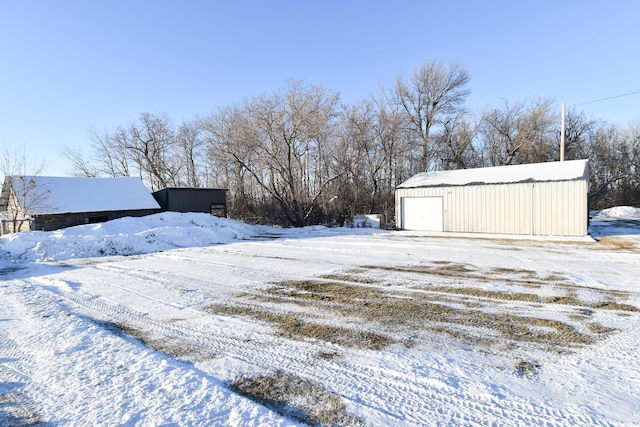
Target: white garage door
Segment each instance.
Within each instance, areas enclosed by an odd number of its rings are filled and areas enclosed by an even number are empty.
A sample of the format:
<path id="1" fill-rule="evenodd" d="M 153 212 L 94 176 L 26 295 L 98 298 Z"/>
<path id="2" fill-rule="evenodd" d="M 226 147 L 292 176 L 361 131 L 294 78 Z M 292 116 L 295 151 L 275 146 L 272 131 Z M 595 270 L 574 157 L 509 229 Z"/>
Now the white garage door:
<path id="1" fill-rule="evenodd" d="M 439 231 L 443 231 L 443 197 L 402 197 L 402 225 L 404 230 Z"/>

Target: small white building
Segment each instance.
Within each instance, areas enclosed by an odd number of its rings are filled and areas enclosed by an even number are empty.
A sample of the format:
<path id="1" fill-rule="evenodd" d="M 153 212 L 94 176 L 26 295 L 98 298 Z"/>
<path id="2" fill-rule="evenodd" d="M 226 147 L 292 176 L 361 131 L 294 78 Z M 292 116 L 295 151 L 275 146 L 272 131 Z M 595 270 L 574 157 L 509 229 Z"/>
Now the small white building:
<path id="1" fill-rule="evenodd" d="M 587 160 L 568 161 L 459 170 L 418 173 L 396 188 L 396 228 L 403 230 L 476 233 L 564 236 L 586 236 L 588 229 L 588 189 L 589 173 Z"/>

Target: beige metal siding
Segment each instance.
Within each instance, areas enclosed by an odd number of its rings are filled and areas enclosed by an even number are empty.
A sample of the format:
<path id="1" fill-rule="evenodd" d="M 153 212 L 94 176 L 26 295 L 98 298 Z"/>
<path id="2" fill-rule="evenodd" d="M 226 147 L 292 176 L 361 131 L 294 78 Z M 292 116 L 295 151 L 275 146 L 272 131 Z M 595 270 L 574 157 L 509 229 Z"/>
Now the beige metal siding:
<path id="1" fill-rule="evenodd" d="M 530 196 L 531 192 L 529 184 L 511 184 L 509 185 L 486 185 L 455 187 L 448 187 L 445 208 L 445 231 L 455 232 L 502 233 L 515 234 L 530 234 L 531 227 L 530 214 Z"/>
<path id="2" fill-rule="evenodd" d="M 587 235 L 588 217 L 587 185 L 586 181 L 564 181 L 560 182 L 534 183 L 534 234 L 539 235 L 582 236 Z"/>
<path id="3" fill-rule="evenodd" d="M 434 187 L 418 188 L 401 188 L 396 191 L 396 210 L 397 228 L 402 229 L 401 197 L 443 197 L 443 222 L 445 232 L 454 232 L 570 236 L 583 236 L 587 234 L 587 183 L 583 180 L 547 182 Z"/>

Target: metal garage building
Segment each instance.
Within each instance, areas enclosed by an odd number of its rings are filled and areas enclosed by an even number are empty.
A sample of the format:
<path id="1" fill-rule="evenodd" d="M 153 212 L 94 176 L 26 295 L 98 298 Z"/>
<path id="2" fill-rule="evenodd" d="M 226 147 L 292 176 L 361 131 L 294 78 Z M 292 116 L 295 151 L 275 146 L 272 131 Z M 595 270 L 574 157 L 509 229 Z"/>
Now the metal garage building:
<path id="1" fill-rule="evenodd" d="M 203 188 L 183 187 L 170 187 L 151 193 L 163 210 L 177 212 L 198 212 L 209 213 L 221 217 L 227 217 L 226 189 Z"/>
<path id="2" fill-rule="evenodd" d="M 419 173 L 403 183 L 396 190 L 396 228 L 406 230 L 560 236 L 586 236 L 588 228 L 588 185 L 589 173 L 587 160 L 568 161 L 460 170 Z"/>

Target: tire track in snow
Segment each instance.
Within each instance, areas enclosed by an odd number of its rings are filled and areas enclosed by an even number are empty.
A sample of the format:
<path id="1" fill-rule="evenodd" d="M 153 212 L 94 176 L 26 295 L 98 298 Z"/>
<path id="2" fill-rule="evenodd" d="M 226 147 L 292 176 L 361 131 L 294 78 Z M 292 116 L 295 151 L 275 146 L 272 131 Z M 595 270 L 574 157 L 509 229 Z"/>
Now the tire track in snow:
<path id="1" fill-rule="evenodd" d="M 187 344 L 210 346 L 221 350 L 220 356 L 236 359 L 248 365 L 270 370 L 275 366 L 317 380 L 351 400 L 357 406 L 369 405 L 372 411 L 386 412 L 388 419 L 413 424 L 431 424 L 434 420 L 455 420 L 457 424 L 483 425 L 495 423 L 558 425 L 589 425 L 606 424 L 601 418 L 595 419 L 582 413 L 579 408 L 553 408 L 543 401 L 534 404 L 524 399 L 511 397 L 496 404 L 497 396 L 459 387 L 446 388 L 436 386 L 426 378 L 413 379 L 392 370 L 381 370 L 364 363 L 349 362 L 335 363 L 317 360 L 315 353 L 323 347 L 317 344 L 297 345 L 293 348 L 286 347 L 286 342 L 273 337 L 275 344 L 249 343 L 232 334 L 226 334 L 226 342 L 220 329 L 204 332 L 201 326 L 193 326 L 186 330 L 173 329 L 179 325 L 173 324 L 159 333 L 183 338 Z M 291 272 L 281 267 L 292 261 L 313 265 L 309 260 L 308 247 L 303 244 L 269 242 L 270 249 L 264 250 L 268 246 L 251 242 L 245 246 L 219 247 L 196 250 L 192 258 L 190 251 L 169 252 L 153 255 L 168 263 L 159 270 L 135 269 L 135 260 L 116 266 L 123 276 L 146 282 L 155 287 L 161 287 L 169 292 L 164 298 L 167 307 L 178 307 L 170 293 L 177 285 L 184 289 L 183 283 L 197 288 L 199 294 L 210 285 L 220 285 L 218 281 L 200 279 L 208 270 L 213 275 L 223 269 L 229 274 L 235 273 L 234 286 L 238 288 L 249 284 L 247 292 L 255 291 L 256 284 L 289 277 L 300 278 L 300 272 Z M 342 256 L 351 255 L 351 250 L 333 242 L 331 248 L 319 247 L 317 252 L 330 253 L 331 257 L 322 255 L 323 269 L 353 267 L 353 261 L 341 260 Z M 175 273 L 171 265 L 172 259 L 177 263 L 188 263 L 193 269 L 189 272 Z M 138 320 L 140 329 L 154 329 L 146 323 L 150 318 L 142 314 Z M 272 265 L 256 267 L 248 259 L 270 260 Z M 181 307 L 193 308 L 200 300 L 196 297 Z M 113 268 L 114 264 L 101 264 L 102 272 Z M 173 295 L 179 301 L 188 298 L 176 291 Z M 194 337 L 204 333 L 207 338 L 203 341 Z M 160 302 L 162 298 L 148 297 Z M 143 297 L 144 293 L 131 289 Z M 410 250 L 414 245 L 406 245 Z"/>
<path id="2" fill-rule="evenodd" d="M 386 406 L 391 405 L 394 410 L 385 412 L 395 420 L 421 424 L 428 419 L 411 420 L 410 414 L 402 414 L 404 407 L 420 408 L 414 414 L 428 413 L 419 387 L 413 387 L 402 378 L 390 378 L 387 372 L 384 377 L 371 369 L 364 369 L 360 372 L 354 371 L 351 365 L 336 365 L 317 359 L 318 345 L 286 346 L 286 340 L 271 336 L 269 342 L 247 343 L 245 339 L 223 333 L 218 330 L 203 332 L 201 326 L 193 326 L 157 321 L 121 305 L 111 305 L 101 300 L 75 292 L 64 291 L 60 294 L 65 298 L 84 308 L 90 310 L 111 321 L 125 324 L 148 333 L 153 336 L 176 340 L 183 346 L 197 349 L 213 358 L 219 357 L 230 358 L 252 367 L 257 367 L 265 372 L 272 371 L 275 366 L 286 371 L 319 381 L 351 401 L 373 401 L 377 403 L 369 409 L 378 411 Z M 109 286 L 110 281 L 101 281 L 103 286 Z M 353 382 L 359 384 L 355 390 L 352 386 Z M 341 381 L 335 382 L 336 378 L 343 377 Z M 430 400 L 434 400 L 437 394 L 433 394 Z M 372 382 L 371 386 L 361 386 Z"/>
<path id="3" fill-rule="evenodd" d="M 485 397 L 457 388 L 437 386 L 428 378 L 416 377 L 391 370 L 376 368 L 355 362 L 337 363 L 320 360 L 316 356 L 322 345 L 317 343 L 289 346 L 286 340 L 271 336 L 269 342 L 254 340 L 247 342 L 244 338 L 222 332 L 218 327 L 203 331 L 203 325 L 186 325 L 155 320 L 126 306 L 119 304 L 110 304 L 101 299 L 75 291 L 69 286 L 60 286 L 62 296 L 80 306 L 96 313 L 110 321 L 122 323 L 134 327 L 151 335 L 177 341 L 183 346 L 195 349 L 212 358 L 233 359 L 247 366 L 256 367 L 264 371 L 271 371 L 276 367 L 318 381 L 343 396 L 357 407 L 367 401 L 368 411 L 376 411 L 386 414 L 380 417 L 395 422 L 411 424 L 429 424 L 435 419 L 448 419 L 453 422 L 473 425 L 479 414 L 489 422 L 499 420 L 504 421 L 515 412 L 520 414 L 522 424 L 564 425 L 557 420 L 567 419 L 567 413 L 512 400 L 495 405 L 495 397 Z M 139 279 L 170 290 L 173 285 L 187 281 L 188 276 L 158 271 L 100 265 L 101 272 L 121 274 Z M 126 292 L 128 286 L 114 285 L 115 281 L 93 276 L 91 282 L 105 288 L 115 287 Z M 594 424 L 595 420 L 585 419 L 577 414 L 571 414 L 569 418 L 580 424 Z M 153 296 L 153 300 L 174 309 L 180 305 Z M 208 282 L 191 278 L 200 285 L 207 286 Z M 199 310 L 189 308 L 200 315 L 205 314 Z"/>
<path id="4" fill-rule="evenodd" d="M 36 363 L 30 354 L 21 350 L 20 346 L 0 327 L 0 397 L 3 404 L 11 418 L 11 423 L 20 423 L 17 425 L 31 425 L 40 421 L 40 409 L 36 402 L 48 391 L 36 381 L 32 375 Z M 32 289 L 28 286 L 22 286 L 18 292 L 2 292 L 0 312 L 6 317 L 5 322 L 20 321 L 34 324 L 37 320 L 28 314 L 35 307 L 40 312 L 46 312 L 50 311 L 47 301 L 37 297 L 31 298 Z M 4 420 L 0 411 L 0 425 Z M 25 304 L 30 305 L 30 309 L 25 308 Z"/>
<path id="5" fill-rule="evenodd" d="M 24 390 L 27 384 L 33 384 L 31 378 L 18 364 L 19 361 L 24 361 L 27 357 L 27 355 L 19 351 L 14 342 L 6 337 L 4 333 L 0 332 L 0 425 L 10 421 L 7 417 L 11 417 L 11 422 L 30 423 L 38 419 L 38 407 L 32 399 L 26 394 Z"/>

